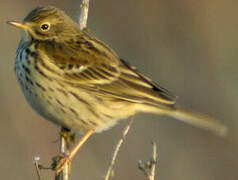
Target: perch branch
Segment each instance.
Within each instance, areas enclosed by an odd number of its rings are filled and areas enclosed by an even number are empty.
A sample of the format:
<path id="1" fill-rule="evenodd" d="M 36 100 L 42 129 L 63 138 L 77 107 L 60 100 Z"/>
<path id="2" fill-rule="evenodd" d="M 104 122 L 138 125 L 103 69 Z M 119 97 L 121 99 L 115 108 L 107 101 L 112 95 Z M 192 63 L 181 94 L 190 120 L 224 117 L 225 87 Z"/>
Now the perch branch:
<path id="1" fill-rule="evenodd" d="M 79 19 L 79 27 L 82 31 L 85 27 L 86 29 L 87 23 L 88 14 L 89 4 L 89 0 L 82 0 L 81 3 L 80 7 L 81 11 Z M 69 178 L 69 169 L 68 165 L 65 165 L 63 170 L 62 173 L 61 172 L 59 176 L 56 176 L 56 179 L 63 180 L 68 180 Z M 66 141 L 64 137 L 61 137 L 60 142 L 60 153 L 65 153 L 67 151 L 66 142 Z"/>
<path id="2" fill-rule="evenodd" d="M 82 0 L 81 5 L 80 4 L 81 11 L 79 19 L 79 24 L 80 30 L 83 30 L 85 27 L 86 29 L 88 16 L 89 4 L 89 0 Z"/>
<path id="3" fill-rule="evenodd" d="M 69 165 L 66 163 L 62 171 L 58 176 L 57 173 L 55 179 L 58 180 L 68 180 L 69 178 Z M 61 136 L 60 139 L 60 152 L 61 154 L 65 154 L 67 150 L 66 141 L 65 137 L 63 136 Z"/>

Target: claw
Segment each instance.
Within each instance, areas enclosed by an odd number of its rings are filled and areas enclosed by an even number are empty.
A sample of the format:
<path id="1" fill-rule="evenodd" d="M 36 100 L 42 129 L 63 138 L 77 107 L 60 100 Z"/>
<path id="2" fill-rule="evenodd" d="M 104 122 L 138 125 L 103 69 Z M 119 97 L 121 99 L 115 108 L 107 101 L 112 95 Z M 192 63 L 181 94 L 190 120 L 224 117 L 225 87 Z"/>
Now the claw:
<path id="1" fill-rule="evenodd" d="M 60 154 L 57 156 L 53 158 L 53 162 L 51 166 L 52 170 L 54 170 L 57 176 L 58 176 L 60 172 L 64 169 L 66 165 L 68 166 L 67 169 L 70 174 L 71 161 L 75 155 L 76 153 L 85 142 L 92 134 L 95 131 L 92 129 L 86 132 L 77 144 L 68 154 Z M 64 135 L 63 133 L 62 135 Z M 66 133 L 67 135 L 67 132 Z"/>
<path id="2" fill-rule="evenodd" d="M 55 168 L 55 172 L 57 176 L 61 171 L 64 171 L 62 170 L 66 167 L 64 166 L 68 166 L 67 169 L 68 167 L 68 171 L 70 174 L 71 165 L 71 161 L 72 159 L 67 155 L 65 155 L 65 156 L 61 158 L 58 162 L 56 167 Z"/>
<path id="3" fill-rule="evenodd" d="M 68 171 L 70 174 L 71 165 L 71 161 L 72 159 L 68 156 L 70 155 L 60 154 L 58 155 L 52 159 L 51 169 L 55 171 L 56 175 L 59 175 L 60 171 L 61 173 L 67 164 L 68 167 Z"/>

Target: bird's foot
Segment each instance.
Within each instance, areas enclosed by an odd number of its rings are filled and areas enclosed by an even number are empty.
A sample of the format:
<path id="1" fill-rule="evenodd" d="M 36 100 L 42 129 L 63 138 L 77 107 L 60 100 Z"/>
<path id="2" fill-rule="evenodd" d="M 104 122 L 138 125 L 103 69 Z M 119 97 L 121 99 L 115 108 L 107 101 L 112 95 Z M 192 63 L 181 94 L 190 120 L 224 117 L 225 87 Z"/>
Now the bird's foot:
<path id="1" fill-rule="evenodd" d="M 71 149 L 70 148 L 75 142 L 76 137 L 75 133 L 74 133 L 69 130 L 68 129 L 62 128 L 59 134 L 60 134 L 60 137 L 63 137 L 65 140 L 67 149 Z"/>
<path id="2" fill-rule="evenodd" d="M 60 172 L 62 172 L 65 167 L 66 166 L 67 166 L 67 170 L 70 174 L 71 164 L 71 160 L 72 160 L 69 155 L 64 154 L 60 154 L 58 155 L 52 159 L 53 161 L 51 166 L 52 168 L 52 170 L 54 170 L 57 176 Z"/>

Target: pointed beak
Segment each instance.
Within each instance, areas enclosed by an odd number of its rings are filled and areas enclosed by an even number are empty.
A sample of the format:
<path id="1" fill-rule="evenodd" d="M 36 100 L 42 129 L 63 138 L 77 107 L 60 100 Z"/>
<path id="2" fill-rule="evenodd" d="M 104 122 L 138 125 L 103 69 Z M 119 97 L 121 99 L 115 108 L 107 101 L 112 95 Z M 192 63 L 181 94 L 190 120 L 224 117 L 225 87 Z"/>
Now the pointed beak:
<path id="1" fill-rule="evenodd" d="M 23 29 L 27 29 L 27 26 L 24 24 L 20 22 L 12 21 L 7 21 L 7 24 L 9 24 L 18 28 Z"/>

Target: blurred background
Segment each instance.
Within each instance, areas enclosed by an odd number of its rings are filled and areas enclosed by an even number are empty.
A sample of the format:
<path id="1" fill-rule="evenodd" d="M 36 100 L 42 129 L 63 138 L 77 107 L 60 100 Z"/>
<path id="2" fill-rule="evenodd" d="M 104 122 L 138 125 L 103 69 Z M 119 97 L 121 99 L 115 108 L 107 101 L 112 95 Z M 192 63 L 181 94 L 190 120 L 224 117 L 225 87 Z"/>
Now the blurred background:
<path id="1" fill-rule="evenodd" d="M 156 180 L 184 180 L 188 179 L 199 180 L 233 180 L 238 179 L 238 109 L 238 60 L 238 23 L 237 19 L 238 1 L 228 0 L 179 0 L 175 1 L 165 0 L 129 0 L 125 1 L 111 0 L 91 0 L 89 13 L 88 26 L 93 33 L 108 44 L 122 57 L 162 86 L 167 88 L 179 97 L 178 102 L 189 109 L 211 115 L 229 127 L 228 136 L 224 138 L 218 137 L 211 133 L 169 118 L 152 115 L 137 115 L 125 143 L 122 147 L 115 169 L 115 180 L 145 179 L 144 175 L 137 169 L 137 160 L 149 160 L 152 150 L 151 141 L 155 141 L 158 145 L 159 161 L 156 171 Z M 41 156 L 41 164 L 48 165 L 51 158 L 58 153 L 58 132 L 59 128 L 38 116 L 27 104 L 17 83 L 14 73 L 14 56 L 20 37 L 20 31 L 6 24 L 6 20 L 22 20 L 28 12 L 37 6 L 44 5 L 52 5 L 64 10 L 69 15 L 77 21 L 80 11 L 80 0 L 59 1 L 55 0 L 13 0 L 9 1 L 3 0 L 0 4 L 0 58 L 0 115 L 0 140 L 1 144 L 0 153 L 0 173 L 2 179 L 37 179 L 33 164 L 33 156 Z M 102 179 L 110 162 L 113 150 L 120 137 L 126 121 L 122 121 L 119 125 L 106 132 L 93 135 L 80 151 L 73 161 L 71 179 L 85 179 L 89 180 Z M 41 171 L 42 179 L 53 179 L 53 172 L 47 171 Z"/>

